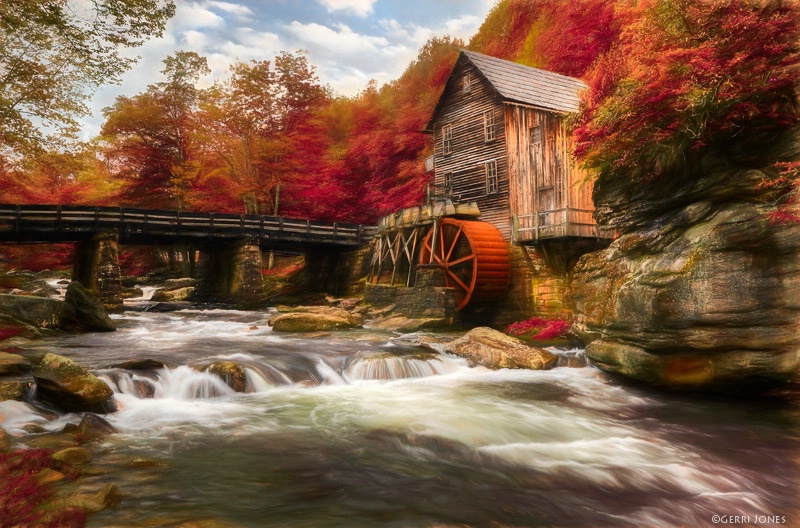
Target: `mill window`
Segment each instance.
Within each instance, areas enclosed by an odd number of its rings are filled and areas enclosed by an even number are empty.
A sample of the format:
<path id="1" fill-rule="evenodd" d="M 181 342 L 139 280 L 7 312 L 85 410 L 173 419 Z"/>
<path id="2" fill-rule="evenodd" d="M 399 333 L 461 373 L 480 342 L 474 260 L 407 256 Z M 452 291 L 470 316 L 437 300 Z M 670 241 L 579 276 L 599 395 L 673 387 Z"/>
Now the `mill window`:
<path id="1" fill-rule="evenodd" d="M 488 142 L 495 140 L 495 115 L 493 110 L 485 111 L 483 115 L 484 121 L 485 141 Z"/>
<path id="2" fill-rule="evenodd" d="M 444 125 L 442 128 L 442 138 L 443 142 L 442 147 L 442 151 L 444 155 L 452 154 L 452 125 Z"/>
<path id="3" fill-rule="evenodd" d="M 471 78 L 471 74 L 470 72 L 466 72 L 463 76 L 462 81 L 462 87 L 463 93 L 470 93 L 471 91 L 471 85 L 472 83 Z"/>
<path id="4" fill-rule="evenodd" d="M 486 190 L 487 194 L 493 194 L 498 192 L 498 175 L 497 164 L 496 160 L 490 160 L 485 163 L 486 185 Z"/>

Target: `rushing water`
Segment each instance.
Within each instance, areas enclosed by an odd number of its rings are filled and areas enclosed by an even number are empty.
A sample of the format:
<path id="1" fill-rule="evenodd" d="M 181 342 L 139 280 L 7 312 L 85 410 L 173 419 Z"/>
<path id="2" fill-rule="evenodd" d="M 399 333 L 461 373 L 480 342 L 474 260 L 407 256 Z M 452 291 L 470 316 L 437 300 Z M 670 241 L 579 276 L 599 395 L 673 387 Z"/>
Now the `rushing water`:
<path id="1" fill-rule="evenodd" d="M 451 337 L 433 334 L 402 336 L 361 330 L 316 336 L 277 335 L 267 326 L 268 313 L 212 310 L 158 314 L 129 312 L 117 317 L 120 331 L 39 341 L 36 347 L 65 355 L 94 370 L 115 389 L 120 411 L 106 416 L 119 432 L 104 439 L 94 465 L 109 471 L 95 480 L 118 483 L 125 498 L 118 507 L 90 517 L 89 526 L 175 526 L 206 521 L 217 527 L 547 527 L 800 526 L 798 495 L 800 452 L 798 403 L 793 396 L 754 402 L 669 396 L 619 384 L 591 366 L 557 368 L 547 372 L 473 369 L 457 358 L 420 350 L 414 341 L 443 342 Z M 81 418 L 73 415 L 55 417 L 18 402 L 0 403 L 5 429 L 21 436 L 25 425 L 33 423 L 54 431 Z M 225 358 L 246 367 L 247 393 L 235 393 L 216 376 L 190 368 Z M 108 366 L 139 357 L 164 361 L 165 368 L 133 371 Z"/>

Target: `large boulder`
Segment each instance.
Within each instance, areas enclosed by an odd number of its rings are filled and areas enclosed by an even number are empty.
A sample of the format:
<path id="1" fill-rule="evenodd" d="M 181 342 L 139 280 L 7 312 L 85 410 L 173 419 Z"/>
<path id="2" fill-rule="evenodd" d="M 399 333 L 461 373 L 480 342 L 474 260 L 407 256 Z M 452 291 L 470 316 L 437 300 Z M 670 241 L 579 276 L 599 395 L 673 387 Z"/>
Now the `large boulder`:
<path id="1" fill-rule="evenodd" d="M 310 332 L 351 329 L 361 326 L 349 318 L 338 315 L 323 313 L 298 312 L 281 314 L 272 318 L 269 323 L 275 331 L 290 332 Z"/>
<path id="2" fill-rule="evenodd" d="M 59 325 L 62 330 L 73 332 L 99 331 L 103 332 L 115 331 L 116 327 L 100 301 L 77 281 L 72 281 L 67 288 Z"/>
<path id="3" fill-rule="evenodd" d="M 52 353 L 47 353 L 32 373 L 37 385 L 37 398 L 62 410 L 70 412 L 85 412 L 106 413 L 116 411 L 116 403 L 113 392 L 110 387 L 83 367 L 69 359 Z"/>
<path id="4" fill-rule="evenodd" d="M 25 324 L 40 328 L 47 328 L 54 329 L 58 328 L 62 307 L 62 301 L 55 299 L 23 295 L 0 294 L 0 314 L 5 315 Z"/>
<path id="5" fill-rule="evenodd" d="M 394 315 L 389 317 L 381 318 L 370 321 L 367 327 L 374 330 L 379 330 L 402 333 L 412 333 L 424 330 L 431 330 L 452 327 L 452 321 L 448 318 L 412 318 L 401 315 Z"/>
<path id="6" fill-rule="evenodd" d="M 151 298 L 151 301 L 156 302 L 164 302 L 168 303 L 185 301 L 193 297 L 196 290 L 197 289 L 193 286 L 174 289 L 160 289 L 154 292 Z"/>
<path id="7" fill-rule="evenodd" d="M 669 194 L 647 201 L 640 197 L 626 208 L 624 190 L 611 188 L 595 190 L 601 219 L 622 233 L 607 249 L 584 256 L 573 273 L 572 297 L 577 314 L 574 330 L 587 342 L 586 355 L 602 369 L 653 384 L 679 388 L 737 389 L 748 382 L 771 385 L 795 378 L 800 368 L 800 223 L 779 221 L 778 211 L 768 197 L 759 196 L 757 183 L 768 178 L 758 171 L 715 174 L 676 195 Z"/>
<path id="8" fill-rule="evenodd" d="M 471 330 L 462 337 L 451 342 L 444 348 L 445 352 L 466 358 L 471 366 L 482 366 L 493 369 L 507 368 L 520 369 L 545 370 L 554 367 L 558 357 L 544 349 L 529 346 L 520 340 L 490 328 L 480 327 Z"/>
<path id="9" fill-rule="evenodd" d="M 162 287 L 155 291 L 151 297 L 151 301 L 156 302 L 164 302 L 169 303 L 186 301 L 190 299 L 195 295 L 197 283 L 197 279 L 187 277 L 182 278 L 168 279 L 164 281 Z"/>

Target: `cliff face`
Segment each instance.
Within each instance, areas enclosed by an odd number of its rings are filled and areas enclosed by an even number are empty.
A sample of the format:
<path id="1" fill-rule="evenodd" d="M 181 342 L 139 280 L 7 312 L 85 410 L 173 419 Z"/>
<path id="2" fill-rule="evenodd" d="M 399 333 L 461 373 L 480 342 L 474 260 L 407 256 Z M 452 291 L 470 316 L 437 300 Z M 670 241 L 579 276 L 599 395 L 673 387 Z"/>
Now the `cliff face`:
<path id="1" fill-rule="evenodd" d="M 776 382 L 795 378 L 800 369 L 800 222 L 776 222 L 774 197 L 759 188 L 765 174 L 758 171 L 719 171 L 693 184 L 643 188 L 637 196 L 613 183 L 598 187 L 595 197 L 599 222 L 614 227 L 621 235 L 605 250 L 585 255 L 575 269 L 571 295 L 577 313 L 576 330 L 587 340 L 587 354 L 600 368 L 649 383 L 686 387 L 729 387 L 745 382 Z"/>

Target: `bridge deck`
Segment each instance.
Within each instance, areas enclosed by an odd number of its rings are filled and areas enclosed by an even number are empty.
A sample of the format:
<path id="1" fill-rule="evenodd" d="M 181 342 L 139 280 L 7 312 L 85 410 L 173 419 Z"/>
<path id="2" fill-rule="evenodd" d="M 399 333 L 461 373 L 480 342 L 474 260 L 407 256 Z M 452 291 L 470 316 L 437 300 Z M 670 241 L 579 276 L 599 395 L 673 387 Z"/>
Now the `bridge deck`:
<path id="1" fill-rule="evenodd" d="M 270 216 L 222 214 L 106 207 L 55 205 L 18 205 L 0 204 L 0 241 L 15 242 L 63 242 L 83 240 L 101 232 L 113 230 L 118 231 L 120 243 L 137 244 L 166 244 L 180 242 L 206 244 L 225 239 L 257 239 L 262 247 L 278 249 L 301 248 L 305 246 L 325 246 L 352 248 L 366 245 L 374 234 L 377 228 L 354 224 L 321 222 Z"/>

